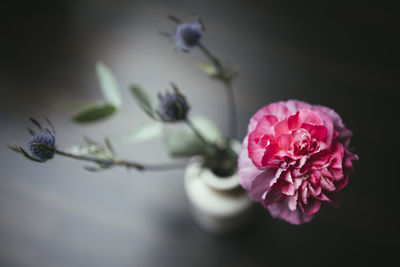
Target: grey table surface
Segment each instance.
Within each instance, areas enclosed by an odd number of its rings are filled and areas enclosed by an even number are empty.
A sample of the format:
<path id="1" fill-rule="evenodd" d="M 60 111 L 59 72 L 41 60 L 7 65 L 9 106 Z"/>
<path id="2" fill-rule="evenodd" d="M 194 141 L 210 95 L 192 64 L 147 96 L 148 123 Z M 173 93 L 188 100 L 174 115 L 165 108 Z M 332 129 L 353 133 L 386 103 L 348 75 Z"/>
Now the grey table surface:
<path id="1" fill-rule="evenodd" d="M 304 5 L 254 1 L 153 1 L 77 1 L 32 3 L 28 2 L 9 3 L 1 10 L 2 40 L 0 46 L 0 145 L 1 172 L 0 181 L 0 266 L 228 266 L 347 265 L 389 260 L 398 244 L 397 185 L 398 115 L 396 111 L 399 82 L 398 50 L 399 20 L 395 10 L 389 4 L 386 8 L 348 1 L 345 6 L 316 3 Z M 205 77 L 194 65 L 204 59 L 198 51 L 188 54 L 171 52 L 166 40 L 157 34 L 158 30 L 173 30 L 173 25 L 164 18 L 169 14 L 185 17 L 194 11 L 202 15 L 208 27 L 204 42 L 217 54 L 234 62 L 242 71 L 234 87 L 238 101 L 240 138 L 244 136 L 249 118 L 258 108 L 273 101 L 294 98 L 333 107 L 341 114 L 347 126 L 354 131 L 353 145 L 360 157 L 348 186 L 343 192 L 343 205 L 338 209 L 325 207 L 311 223 L 300 226 L 293 226 L 279 220 L 272 219 L 262 207 L 257 206 L 254 219 L 246 229 L 232 236 L 216 237 L 202 232 L 191 218 L 183 187 L 183 170 L 146 173 L 116 169 L 99 173 L 86 172 L 81 162 L 58 158 L 44 165 L 32 163 L 5 149 L 6 144 L 24 143 L 28 135 L 25 129 L 29 116 L 48 115 L 57 129 L 57 139 L 60 147 L 68 147 L 80 142 L 85 134 L 99 139 L 104 136 L 123 137 L 146 119 L 129 95 L 128 88 L 131 83 L 139 83 L 153 94 L 167 88 L 170 81 L 176 82 L 191 102 L 193 116 L 203 114 L 212 118 L 227 133 L 227 109 L 223 87 Z M 96 125 L 78 126 L 69 121 L 72 105 L 100 99 L 100 91 L 94 75 L 94 63 L 101 59 L 114 71 L 124 92 L 124 109 L 112 119 Z M 166 162 L 170 160 L 159 139 L 135 145 L 115 144 L 119 155 L 143 162 Z"/>

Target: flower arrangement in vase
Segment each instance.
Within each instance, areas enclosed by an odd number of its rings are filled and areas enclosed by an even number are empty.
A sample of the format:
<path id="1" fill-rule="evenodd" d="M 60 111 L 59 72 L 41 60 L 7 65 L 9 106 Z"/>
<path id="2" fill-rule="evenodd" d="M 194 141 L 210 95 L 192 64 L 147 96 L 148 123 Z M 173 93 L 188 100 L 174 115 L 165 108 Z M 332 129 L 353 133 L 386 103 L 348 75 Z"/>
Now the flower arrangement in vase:
<path id="1" fill-rule="evenodd" d="M 176 168 L 186 168 L 184 181 L 186 194 L 194 217 L 201 227 L 212 233 L 226 233 L 237 229 L 250 219 L 253 201 L 261 202 L 273 217 L 277 217 L 293 224 L 300 224 L 310 221 L 324 202 L 336 203 L 338 193 L 346 184 L 353 167 L 352 162 L 358 158 L 349 148 L 352 133 L 344 125 L 339 115 L 332 109 L 295 100 L 273 103 L 262 108 L 249 120 L 248 133 L 242 144 L 237 140 L 236 111 L 233 83 L 240 72 L 230 63 L 219 59 L 202 42 L 206 30 L 201 19 L 197 16 L 187 23 L 173 16 L 168 18 L 177 25 L 173 34 L 161 32 L 171 43 L 174 48 L 186 53 L 198 48 L 210 62 L 197 65 L 210 77 L 221 84 L 225 89 L 229 105 L 229 132 L 231 136 L 223 136 L 217 127 L 207 118 L 192 119 L 190 115 L 190 102 L 175 83 L 171 83 L 172 90 L 158 94 L 158 104 L 154 104 L 152 99 L 145 91 L 136 85 L 131 86 L 130 90 L 137 103 L 153 122 L 152 126 L 148 125 L 136 130 L 143 135 L 163 135 L 160 125 L 184 124 L 185 128 L 164 135 L 165 146 L 172 157 L 189 157 L 188 163 L 146 164 L 135 162 L 117 157 L 110 140 L 106 137 L 102 143 L 86 138 L 83 145 L 63 150 L 56 141 L 56 130 L 49 120 L 45 118 L 48 127 L 44 127 L 37 119 L 30 119 L 36 130 L 27 128 L 31 136 L 27 143 L 27 149 L 20 145 L 9 146 L 10 149 L 35 162 L 43 163 L 56 156 L 60 156 L 93 163 L 93 166 L 85 167 L 88 171 L 103 171 L 117 166 L 140 171 L 163 171 Z M 98 63 L 96 68 L 99 81 L 106 103 L 87 106 L 72 118 L 76 123 L 92 123 L 110 116 L 121 108 L 122 102 L 118 83 L 109 68 L 102 63 Z"/>

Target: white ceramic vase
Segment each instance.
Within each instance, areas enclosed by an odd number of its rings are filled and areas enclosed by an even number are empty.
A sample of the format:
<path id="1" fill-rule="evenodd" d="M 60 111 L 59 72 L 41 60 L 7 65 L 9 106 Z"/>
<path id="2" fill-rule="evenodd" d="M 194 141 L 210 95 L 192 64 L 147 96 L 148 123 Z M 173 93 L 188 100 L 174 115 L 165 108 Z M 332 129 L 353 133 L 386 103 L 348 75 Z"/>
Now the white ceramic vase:
<path id="1" fill-rule="evenodd" d="M 248 221 L 252 214 L 252 202 L 249 198 L 246 191 L 240 186 L 237 172 L 228 177 L 217 177 L 211 170 L 202 168 L 202 157 L 193 157 L 189 162 L 185 172 L 185 190 L 190 206 L 192 214 L 195 220 L 201 228 L 210 233 L 217 234 L 224 234 L 231 233 L 240 229 Z M 235 140 L 232 144 L 232 149 L 238 153 L 241 151 L 241 144 Z"/>

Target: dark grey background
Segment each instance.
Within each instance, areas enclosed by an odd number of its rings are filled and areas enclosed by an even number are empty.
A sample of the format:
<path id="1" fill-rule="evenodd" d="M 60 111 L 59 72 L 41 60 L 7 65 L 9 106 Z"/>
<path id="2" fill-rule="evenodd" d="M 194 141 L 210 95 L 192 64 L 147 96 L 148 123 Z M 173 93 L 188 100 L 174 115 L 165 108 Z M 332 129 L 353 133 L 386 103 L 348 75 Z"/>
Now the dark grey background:
<path id="1" fill-rule="evenodd" d="M 398 245 L 398 170 L 399 130 L 398 93 L 400 83 L 399 68 L 399 10 L 389 4 L 372 5 L 361 2 L 320 1 L 294 4 L 264 1 L 44 1 L 3 3 L 1 8 L 0 77 L 1 166 L 0 189 L 0 266 L 241 266 L 338 265 L 361 264 L 388 261 L 396 256 Z M 227 109 L 223 89 L 196 69 L 194 62 L 205 60 L 197 50 L 190 54 L 174 53 L 169 49 L 168 42 L 157 34 L 158 29 L 173 30 L 173 25 L 164 18 L 169 14 L 187 18 L 193 11 L 202 14 L 208 29 L 204 42 L 218 55 L 231 60 L 242 70 L 235 86 L 238 101 L 240 136 L 244 136 L 249 117 L 262 106 L 274 101 L 295 98 L 332 107 L 341 114 L 346 125 L 355 132 L 352 145 L 360 156 L 349 184 L 342 193 L 343 203 L 339 209 L 325 207 L 312 222 L 301 226 L 294 226 L 272 218 L 259 206 L 253 223 L 243 232 L 230 237 L 218 238 L 207 235 L 197 228 L 190 216 L 183 189 L 183 170 L 158 173 L 141 173 L 119 169 L 97 174 L 85 172 L 80 162 L 57 158 L 45 165 L 29 162 L 5 149 L 5 145 L 24 142 L 28 136 L 25 130 L 29 116 L 49 115 L 57 129 L 59 146 L 67 147 L 80 142 L 82 135 L 122 137 L 146 119 L 129 96 L 127 88 L 132 83 L 140 83 L 153 94 L 166 88 L 174 80 L 186 94 L 193 107 L 192 114 L 206 114 L 227 132 Z M 100 92 L 94 73 L 94 63 L 100 59 L 111 67 L 124 91 L 124 110 L 112 119 L 98 125 L 78 127 L 70 122 L 71 105 L 100 99 Z M 138 145 L 115 144 L 120 155 L 144 162 L 169 161 L 158 140 Z"/>

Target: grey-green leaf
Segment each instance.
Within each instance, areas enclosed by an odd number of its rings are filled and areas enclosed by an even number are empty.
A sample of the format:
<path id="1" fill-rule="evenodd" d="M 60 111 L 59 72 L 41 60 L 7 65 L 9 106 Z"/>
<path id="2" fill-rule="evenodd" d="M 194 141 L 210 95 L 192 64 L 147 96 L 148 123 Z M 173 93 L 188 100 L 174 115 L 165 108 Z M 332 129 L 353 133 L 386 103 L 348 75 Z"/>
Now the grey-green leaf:
<path id="1" fill-rule="evenodd" d="M 207 63 L 198 63 L 197 66 L 208 75 L 211 77 L 215 77 L 219 75 L 217 70 L 214 65 Z"/>
<path id="2" fill-rule="evenodd" d="M 144 112 L 152 118 L 156 118 L 155 115 L 154 109 L 151 101 L 149 97 L 145 92 L 143 89 L 136 85 L 132 85 L 130 89 L 133 96 L 137 102 Z"/>
<path id="3" fill-rule="evenodd" d="M 170 126 L 166 131 L 164 135 L 164 143 L 169 154 L 174 157 L 185 157 L 204 154 L 206 152 L 206 148 L 204 143 L 187 127 L 176 128 L 180 126 Z M 225 141 L 225 138 L 217 126 L 210 120 L 203 116 L 199 116 L 192 119 L 192 122 L 205 138 L 210 142 L 223 145 Z"/>
<path id="4" fill-rule="evenodd" d="M 105 104 L 101 105 L 94 105 L 81 111 L 76 115 L 72 117 L 72 121 L 79 123 L 88 123 L 97 121 L 104 118 L 108 117 L 113 114 L 116 110 L 116 109 L 113 105 L 109 104 Z"/>
<path id="5" fill-rule="evenodd" d="M 126 137 L 122 139 L 122 142 L 127 143 L 135 143 L 147 141 L 161 136 L 163 131 L 163 128 L 161 123 L 156 121 L 150 121 L 140 125 L 135 129 Z"/>
<path id="6" fill-rule="evenodd" d="M 109 68 L 103 63 L 99 61 L 96 65 L 96 71 L 97 77 L 101 87 L 102 93 L 106 101 L 114 105 L 114 107 L 119 108 L 122 106 L 122 99 L 119 87 L 114 75 L 113 74 Z"/>

